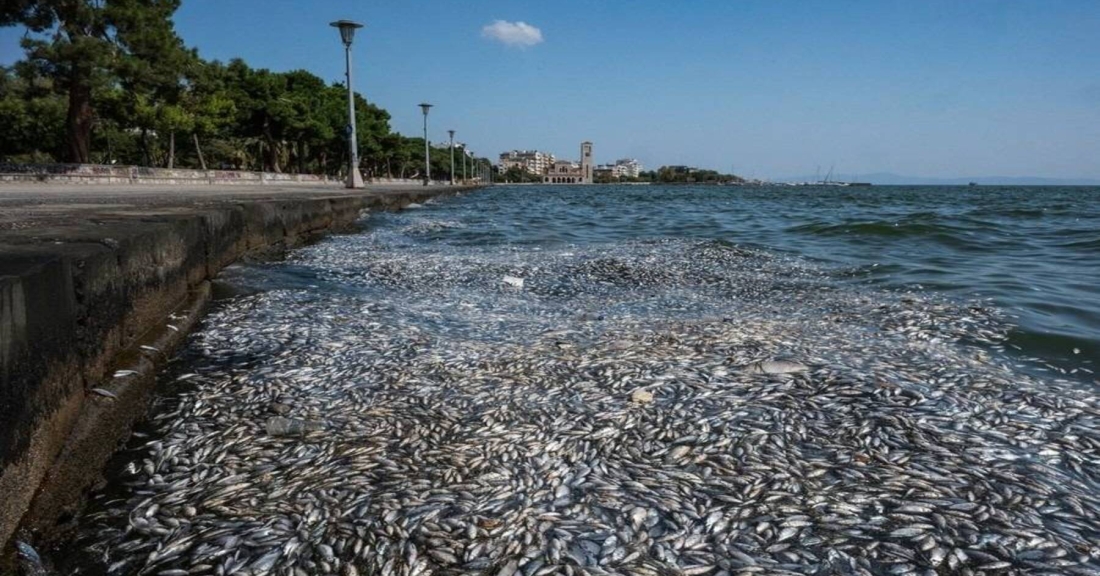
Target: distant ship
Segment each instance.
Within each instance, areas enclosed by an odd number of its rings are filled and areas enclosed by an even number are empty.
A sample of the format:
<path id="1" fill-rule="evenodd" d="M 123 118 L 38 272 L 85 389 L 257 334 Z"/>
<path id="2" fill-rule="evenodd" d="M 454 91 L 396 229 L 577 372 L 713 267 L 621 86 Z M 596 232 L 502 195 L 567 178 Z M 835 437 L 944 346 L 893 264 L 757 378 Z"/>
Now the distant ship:
<path id="1" fill-rule="evenodd" d="M 833 172 L 833 166 L 830 166 L 829 172 L 826 175 L 824 180 L 816 182 L 818 186 L 846 186 L 847 184 L 843 182 L 835 181 L 831 180 Z"/>
<path id="2" fill-rule="evenodd" d="M 978 186 L 978 183 L 972 181 L 968 183 L 968 186 L 975 187 L 973 186 Z"/>
<path id="3" fill-rule="evenodd" d="M 833 172 L 833 167 L 831 166 L 829 171 L 825 178 L 825 180 L 817 182 L 817 185 L 824 186 L 858 187 L 869 187 L 873 185 L 869 182 L 846 182 L 831 179 Z"/>

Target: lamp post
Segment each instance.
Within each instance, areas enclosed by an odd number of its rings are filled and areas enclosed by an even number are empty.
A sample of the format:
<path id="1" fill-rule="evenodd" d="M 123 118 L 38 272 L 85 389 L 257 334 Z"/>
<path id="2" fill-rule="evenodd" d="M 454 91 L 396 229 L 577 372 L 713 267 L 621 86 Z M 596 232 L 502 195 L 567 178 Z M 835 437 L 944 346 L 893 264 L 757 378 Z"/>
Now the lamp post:
<path id="1" fill-rule="evenodd" d="M 354 189 L 363 187 L 363 180 L 359 170 L 359 166 L 353 89 L 352 84 L 351 57 L 350 50 L 354 35 L 356 30 L 364 25 L 348 20 L 339 20 L 329 25 L 338 28 L 345 48 L 346 72 L 346 80 L 348 95 L 348 106 L 349 122 L 347 126 L 347 134 L 349 149 L 349 170 L 346 187 Z"/>
<path id="2" fill-rule="evenodd" d="M 466 146 L 465 144 L 460 144 L 463 150 L 462 155 L 462 170 L 463 168 L 462 177 L 463 183 L 466 184 L 467 176 L 467 171 L 466 167 L 467 163 L 467 155 L 468 157 Z"/>
<path id="3" fill-rule="evenodd" d="M 454 138 L 455 130 L 448 130 L 450 141 L 449 145 L 450 149 L 450 162 L 451 166 L 450 175 L 450 183 L 453 187 L 455 184 L 455 179 L 454 146 Z"/>
<path id="4" fill-rule="evenodd" d="M 429 110 L 432 106 L 432 104 L 424 103 L 418 104 L 422 108 L 423 116 L 423 124 L 425 148 L 425 176 L 424 185 L 428 186 L 430 182 L 430 151 L 427 130 L 427 121 Z"/>

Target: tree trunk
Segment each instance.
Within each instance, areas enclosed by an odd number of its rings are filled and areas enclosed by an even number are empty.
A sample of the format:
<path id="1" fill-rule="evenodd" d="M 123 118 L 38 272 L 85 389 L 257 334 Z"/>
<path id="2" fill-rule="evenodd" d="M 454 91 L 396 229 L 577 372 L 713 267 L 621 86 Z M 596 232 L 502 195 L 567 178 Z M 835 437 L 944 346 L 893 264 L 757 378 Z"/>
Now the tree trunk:
<path id="1" fill-rule="evenodd" d="M 70 80 L 67 121 L 67 131 L 69 150 L 69 161 L 75 163 L 88 163 L 90 159 L 90 143 L 93 118 L 93 112 L 91 98 L 91 88 L 87 84 L 86 79 L 78 76 L 79 72 L 74 71 L 74 75 Z"/>
<path id="2" fill-rule="evenodd" d="M 206 172 L 207 166 L 204 159 L 198 137 L 197 133 L 193 133 L 193 138 L 199 161 L 200 161 L 201 169 Z"/>
<path id="3" fill-rule="evenodd" d="M 272 140 L 269 144 L 268 148 L 269 148 L 270 161 L 271 171 L 275 173 L 281 173 L 282 171 L 279 161 L 279 148 L 276 142 Z"/>
<path id="4" fill-rule="evenodd" d="M 141 130 L 141 135 L 140 140 L 143 157 L 143 165 L 148 166 L 151 164 L 150 159 L 150 152 L 147 137 L 147 129 L 143 127 Z"/>
<path id="5" fill-rule="evenodd" d="M 170 134 L 169 146 L 167 162 L 167 169 L 174 169 L 175 141 L 175 135 L 174 131 L 171 131 Z"/>

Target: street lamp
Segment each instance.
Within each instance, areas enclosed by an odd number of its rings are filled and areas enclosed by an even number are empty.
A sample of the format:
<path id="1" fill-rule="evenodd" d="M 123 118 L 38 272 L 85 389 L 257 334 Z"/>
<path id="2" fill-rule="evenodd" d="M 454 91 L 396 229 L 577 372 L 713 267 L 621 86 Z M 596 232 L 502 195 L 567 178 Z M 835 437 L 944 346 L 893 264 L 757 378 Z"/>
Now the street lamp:
<path id="1" fill-rule="evenodd" d="M 426 103 L 422 103 L 418 105 L 422 108 L 423 114 L 423 118 L 425 149 L 425 176 L 424 185 L 427 186 L 430 182 L 430 157 L 429 144 L 427 132 L 427 121 L 429 110 L 433 105 Z"/>
<path id="2" fill-rule="evenodd" d="M 455 130 L 448 130 L 450 141 L 449 145 L 450 149 L 450 161 L 451 166 L 450 175 L 450 182 L 451 186 L 455 186 L 455 174 L 454 151 L 454 138 Z"/>
<path id="3" fill-rule="evenodd" d="M 354 35 L 356 30 L 364 25 L 348 20 L 340 20 L 329 24 L 339 29 L 341 39 L 345 47 L 346 65 L 346 80 L 348 95 L 348 106 L 349 122 L 346 128 L 349 148 L 349 170 L 346 187 L 351 189 L 363 187 L 363 180 L 359 170 L 356 127 L 354 104 L 354 96 L 352 84 L 351 59 L 351 54 L 350 50 Z"/>

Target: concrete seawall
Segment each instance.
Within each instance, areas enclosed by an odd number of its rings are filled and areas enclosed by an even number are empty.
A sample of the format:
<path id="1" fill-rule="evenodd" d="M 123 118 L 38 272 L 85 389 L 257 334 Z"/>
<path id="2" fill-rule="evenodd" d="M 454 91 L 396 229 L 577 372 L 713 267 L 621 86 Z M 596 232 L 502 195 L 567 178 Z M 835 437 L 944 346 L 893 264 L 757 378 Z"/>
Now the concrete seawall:
<path id="1" fill-rule="evenodd" d="M 63 193 L 55 199 L 32 188 L 11 194 L 0 186 L 0 532 L 5 548 L 18 526 L 47 537 L 76 513 L 88 490 L 98 482 L 105 462 L 145 411 L 155 386 L 156 372 L 197 321 L 210 294 L 210 281 L 222 268 L 243 256 L 283 251 L 324 233 L 349 228 L 364 210 L 391 210 L 462 189 L 409 187 L 348 192 L 328 187 L 221 193 L 179 190 L 115 193 L 93 192 Z"/>

